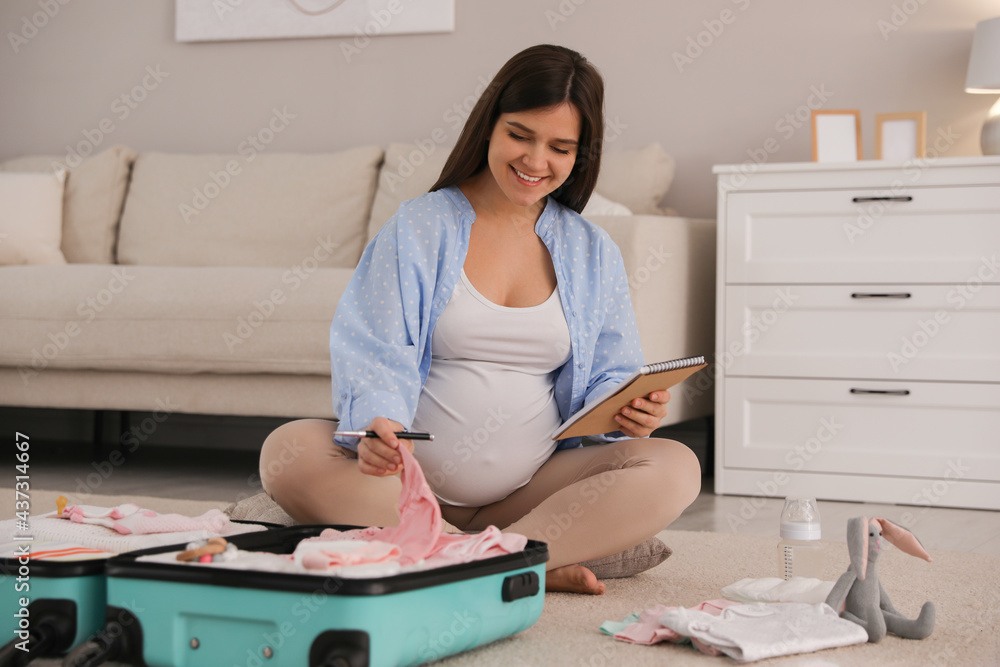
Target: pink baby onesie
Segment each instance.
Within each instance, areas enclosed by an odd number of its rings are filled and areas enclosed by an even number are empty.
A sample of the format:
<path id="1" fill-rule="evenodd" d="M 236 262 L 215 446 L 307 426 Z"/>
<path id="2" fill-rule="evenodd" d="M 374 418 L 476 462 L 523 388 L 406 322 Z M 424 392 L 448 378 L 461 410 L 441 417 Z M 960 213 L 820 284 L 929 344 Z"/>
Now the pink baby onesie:
<path id="1" fill-rule="evenodd" d="M 650 645 L 666 641 L 673 643 L 682 643 L 690 640 L 700 651 L 709 655 L 720 655 L 721 651 L 700 641 L 696 638 L 685 636 L 662 624 L 659 619 L 667 611 L 676 607 L 657 605 L 643 611 L 635 621 L 628 623 L 625 627 L 612 632 L 615 639 L 635 644 Z M 693 611 L 702 611 L 717 617 L 724 608 L 738 604 L 728 600 L 718 599 L 703 602 L 693 607 L 687 608 Z M 609 628 L 620 624 L 608 623 Z"/>
<path id="2" fill-rule="evenodd" d="M 65 507 L 62 514 L 53 515 L 59 518 L 68 519 L 72 522 L 104 526 L 124 535 L 136 535 L 204 530 L 223 535 L 228 534 L 231 519 L 218 509 L 210 510 L 198 517 L 189 517 L 178 514 L 160 514 L 152 510 L 144 509 L 133 503 L 125 503 L 111 508 L 85 505 L 72 505 Z"/>
<path id="3" fill-rule="evenodd" d="M 403 566 L 421 562 L 430 567 L 437 567 L 497 556 L 522 551 L 528 540 L 524 535 L 502 533 L 494 525 L 479 533 L 469 535 L 444 533 L 440 507 L 428 485 L 419 463 L 405 447 L 399 447 L 403 465 L 401 474 L 402 488 L 398 507 L 400 518 L 398 526 L 384 528 L 372 527 L 341 532 L 334 529 L 326 529 L 318 536 L 307 540 L 353 540 L 378 541 L 395 545 L 399 548 L 399 563 Z"/>

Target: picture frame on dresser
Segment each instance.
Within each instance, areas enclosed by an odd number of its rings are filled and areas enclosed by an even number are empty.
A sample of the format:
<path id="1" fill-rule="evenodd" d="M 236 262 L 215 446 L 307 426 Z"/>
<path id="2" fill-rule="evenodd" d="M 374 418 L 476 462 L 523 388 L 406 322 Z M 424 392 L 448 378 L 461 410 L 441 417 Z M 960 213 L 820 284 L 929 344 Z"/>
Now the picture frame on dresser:
<path id="1" fill-rule="evenodd" d="M 812 139 L 812 153 L 814 162 L 847 162 L 860 161 L 862 157 L 861 120 L 860 110 L 814 110 L 811 115 Z"/>
<path id="2" fill-rule="evenodd" d="M 880 113 L 875 115 L 875 159 L 900 162 L 911 159 L 926 157 L 926 112 L 912 112 Z"/>

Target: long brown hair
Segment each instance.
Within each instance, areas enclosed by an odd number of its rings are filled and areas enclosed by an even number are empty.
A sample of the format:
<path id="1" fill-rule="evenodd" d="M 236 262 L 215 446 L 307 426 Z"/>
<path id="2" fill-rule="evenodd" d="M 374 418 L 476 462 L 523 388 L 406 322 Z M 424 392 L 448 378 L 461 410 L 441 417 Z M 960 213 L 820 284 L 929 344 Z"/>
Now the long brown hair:
<path id="1" fill-rule="evenodd" d="M 500 114 L 553 107 L 568 102 L 575 106 L 581 117 L 581 129 L 574 166 L 567 180 L 550 195 L 560 203 L 577 212 L 582 211 L 593 191 L 599 172 L 604 133 L 603 112 L 604 87 L 602 78 L 596 68 L 577 52 L 561 46 L 547 44 L 530 47 L 513 56 L 500 70 L 474 106 L 457 142 L 431 191 L 457 184 L 478 173 L 488 165 L 488 142 Z"/>

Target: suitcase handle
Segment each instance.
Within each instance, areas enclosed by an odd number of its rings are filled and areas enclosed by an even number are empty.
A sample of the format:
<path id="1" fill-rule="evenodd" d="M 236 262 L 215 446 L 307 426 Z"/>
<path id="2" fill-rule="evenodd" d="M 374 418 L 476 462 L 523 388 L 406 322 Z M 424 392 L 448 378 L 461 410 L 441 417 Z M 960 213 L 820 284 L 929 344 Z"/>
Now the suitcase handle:
<path id="1" fill-rule="evenodd" d="M 503 581 L 501 589 L 501 597 L 504 602 L 510 602 L 519 599 L 533 596 L 538 594 L 539 590 L 539 576 L 533 571 L 528 571 L 506 577 Z"/>

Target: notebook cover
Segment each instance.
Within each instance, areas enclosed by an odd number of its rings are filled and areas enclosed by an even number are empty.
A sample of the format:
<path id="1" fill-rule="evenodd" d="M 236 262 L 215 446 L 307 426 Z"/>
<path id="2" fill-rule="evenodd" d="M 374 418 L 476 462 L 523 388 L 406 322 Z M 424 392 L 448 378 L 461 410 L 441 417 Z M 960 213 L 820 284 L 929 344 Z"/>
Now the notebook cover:
<path id="1" fill-rule="evenodd" d="M 584 416 L 580 417 L 567 428 L 564 426 L 553 435 L 553 439 L 562 439 L 602 434 L 620 430 L 619 424 L 613 418 L 628 403 L 638 397 L 644 397 L 654 391 L 669 389 L 708 365 L 707 362 L 695 365 L 652 374 L 640 375 L 631 382 L 618 386 L 615 392 L 601 401 L 592 404 L 582 410 Z"/>

